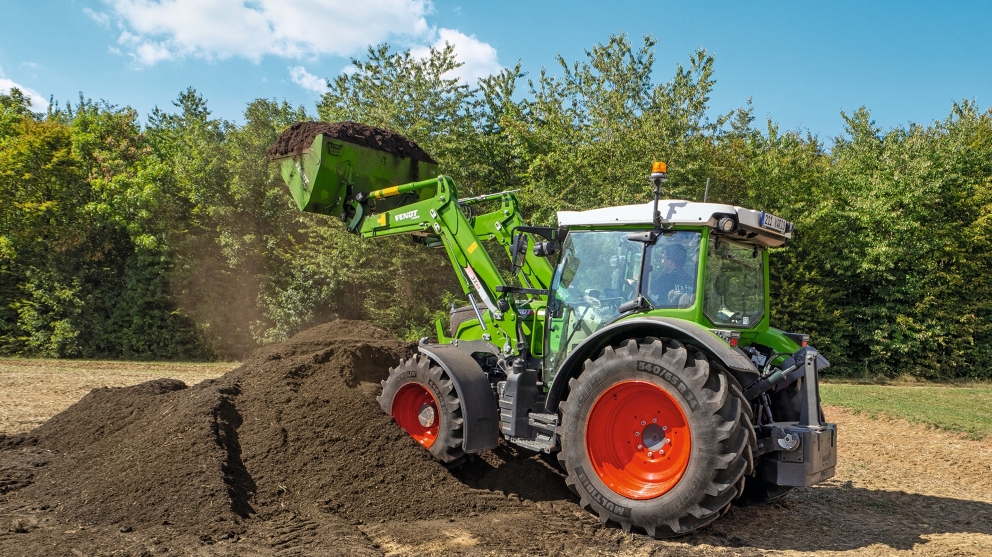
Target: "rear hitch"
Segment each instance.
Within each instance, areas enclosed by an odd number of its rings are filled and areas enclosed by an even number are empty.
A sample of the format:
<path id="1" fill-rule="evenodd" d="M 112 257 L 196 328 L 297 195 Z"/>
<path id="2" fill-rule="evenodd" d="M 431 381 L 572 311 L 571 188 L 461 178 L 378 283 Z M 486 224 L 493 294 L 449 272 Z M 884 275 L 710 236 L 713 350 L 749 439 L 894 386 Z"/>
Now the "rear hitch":
<path id="1" fill-rule="evenodd" d="M 762 479 L 777 485 L 788 486 L 810 486 L 834 476 L 837 458 L 836 435 L 836 424 L 827 423 L 815 426 L 802 426 L 797 423 L 778 422 L 761 427 L 759 434 L 756 455 L 775 453 L 762 460 L 759 470 Z"/>
<path id="2" fill-rule="evenodd" d="M 756 456 L 773 453 L 762 460 L 759 472 L 763 480 L 782 486 L 810 486 L 834 476 L 837 456 L 836 439 L 836 424 L 821 422 L 819 408 L 818 371 L 822 358 L 813 347 L 805 347 L 792 356 L 793 364 L 760 380 L 746 390 L 745 397 L 756 397 L 774 388 L 781 388 L 803 377 L 802 394 L 799 420 L 795 422 L 773 422 L 761 426 L 758 432 Z"/>

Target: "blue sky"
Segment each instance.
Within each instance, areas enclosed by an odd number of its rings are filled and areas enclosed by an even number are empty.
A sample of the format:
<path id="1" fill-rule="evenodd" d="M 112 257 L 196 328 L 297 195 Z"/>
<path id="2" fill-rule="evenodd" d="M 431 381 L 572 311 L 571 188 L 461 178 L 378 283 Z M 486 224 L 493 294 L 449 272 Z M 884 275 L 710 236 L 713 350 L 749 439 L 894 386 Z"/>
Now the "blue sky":
<path id="1" fill-rule="evenodd" d="M 468 79 L 523 61 L 524 70 L 536 75 L 543 66 L 557 73 L 556 54 L 571 62 L 582 58 L 586 49 L 624 31 L 636 42 L 647 33 L 657 37 L 655 79 L 664 81 L 699 47 L 716 54 L 716 87 L 711 102 L 713 112 L 725 112 L 752 100 L 757 119 L 771 118 L 783 128 L 809 130 L 825 140 L 844 132 L 840 112 L 867 106 L 883 129 L 945 118 L 955 100 L 974 99 L 983 110 L 992 102 L 992 2 L 808 2 L 532 1 L 474 2 L 439 0 L 4 0 L 0 12 L 0 91 L 15 85 L 34 93 L 40 105 L 52 95 L 61 103 L 77 100 L 78 94 L 136 108 L 145 117 L 155 105 L 167 109 L 180 92 L 191 85 L 204 95 L 215 115 L 239 122 L 246 102 L 259 97 L 284 99 L 313 113 L 323 78 L 335 76 L 370 43 L 385 42 L 422 53 L 430 45 L 454 42 Z"/>

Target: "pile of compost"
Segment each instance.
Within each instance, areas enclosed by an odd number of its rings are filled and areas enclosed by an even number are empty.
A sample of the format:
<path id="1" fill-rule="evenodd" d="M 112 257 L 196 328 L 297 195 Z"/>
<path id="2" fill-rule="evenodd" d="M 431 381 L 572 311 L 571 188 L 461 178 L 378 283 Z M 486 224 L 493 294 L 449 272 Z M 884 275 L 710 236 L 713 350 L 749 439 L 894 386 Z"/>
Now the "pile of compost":
<path id="1" fill-rule="evenodd" d="M 467 486 L 436 461 L 382 412 L 374 398 L 389 369 L 415 348 L 364 322 L 336 321 L 304 331 L 286 342 L 257 350 L 245 364 L 220 378 L 188 387 L 180 381 L 161 379 L 132 387 L 97 389 L 29 434 L 0 440 L 0 503 L 24 501 L 53 513 L 59 522 L 138 531 L 143 528 L 168 526 L 209 539 L 222 539 L 238 535 L 246 518 L 289 507 L 305 513 L 330 513 L 352 524 L 389 520 L 442 518 L 492 510 L 507 504 L 504 497 Z"/>
<path id="2" fill-rule="evenodd" d="M 349 143 L 389 153 L 399 157 L 409 158 L 419 161 L 436 164 L 435 160 L 417 144 L 403 136 L 389 130 L 348 121 L 334 123 L 316 122 L 298 122 L 283 132 L 268 151 L 269 159 L 274 159 L 299 154 L 310 147 L 315 137 L 320 134 Z"/>

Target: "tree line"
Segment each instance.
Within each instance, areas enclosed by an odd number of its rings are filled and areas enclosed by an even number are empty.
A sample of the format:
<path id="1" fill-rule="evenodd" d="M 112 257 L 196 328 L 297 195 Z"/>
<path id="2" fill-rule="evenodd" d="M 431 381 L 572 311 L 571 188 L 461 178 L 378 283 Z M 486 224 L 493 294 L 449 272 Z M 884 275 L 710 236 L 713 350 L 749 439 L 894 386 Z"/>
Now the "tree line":
<path id="1" fill-rule="evenodd" d="M 516 189 L 529 219 L 536 224 L 553 224 L 556 211 L 645 202 L 651 195 L 645 176 L 653 160 L 669 161 L 668 197 L 701 200 L 707 178 L 711 180 L 709 199 L 773 212 L 796 223 L 794 243 L 772 254 L 772 322 L 783 329 L 807 332 L 832 363 L 831 373 L 851 376 L 992 377 L 992 113 L 967 100 L 954 104 L 945 120 L 882 130 L 865 108 L 842 115 L 846 133 L 830 140 L 756 120 L 749 104 L 723 114 L 710 114 L 709 97 L 715 85 L 713 55 L 698 50 L 664 82 L 655 82 L 654 38 L 636 44 L 621 34 L 593 47 L 578 62 L 559 59 L 560 71 L 527 75 L 520 64 L 471 85 L 451 76 L 458 64 L 451 48 L 433 50 L 423 60 L 381 44 L 354 61 L 355 71 L 332 78 L 313 115 L 285 102 L 260 98 L 248 104 L 241 124 L 212 117 L 206 100 L 193 89 L 182 92 L 169 110 L 155 109 L 143 123 L 135 110 L 83 98 L 38 114 L 16 88 L 0 100 L 0 354 L 76 358 L 182 359 L 241 358 L 261 344 L 282 340 L 300 329 L 335 317 L 367 319 L 407 339 L 427 336 L 461 294 L 442 251 L 421 249 L 403 238 L 366 240 L 347 234 L 336 219 L 298 212 L 265 152 L 283 129 L 300 120 L 353 121 L 396 130 L 422 145 L 458 183 L 463 196 Z"/>

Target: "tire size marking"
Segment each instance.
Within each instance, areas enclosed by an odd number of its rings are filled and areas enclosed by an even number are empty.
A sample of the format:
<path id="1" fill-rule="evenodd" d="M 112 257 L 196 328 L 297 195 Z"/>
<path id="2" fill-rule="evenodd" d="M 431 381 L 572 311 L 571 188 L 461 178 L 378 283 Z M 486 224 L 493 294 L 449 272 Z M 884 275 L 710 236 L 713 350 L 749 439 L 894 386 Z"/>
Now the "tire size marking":
<path id="1" fill-rule="evenodd" d="M 409 378 L 415 378 L 417 374 L 417 370 L 415 368 L 414 370 L 410 370 L 406 371 L 402 374 L 402 377 Z"/>
<path id="2" fill-rule="evenodd" d="M 575 471 L 580 482 L 586 491 L 593 499 L 597 504 L 613 514 L 627 518 L 631 518 L 632 509 L 628 507 L 624 507 L 610 501 L 606 498 L 593 486 L 584 470 L 581 466 L 576 466 Z"/>
<path id="3" fill-rule="evenodd" d="M 430 377 L 427 380 L 428 385 L 435 394 L 435 398 L 438 404 L 442 409 L 447 410 L 445 400 L 439 389 L 438 385 Z"/>
<path id="4" fill-rule="evenodd" d="M 663 379 L 675 387 L 687 401 L 691 410 L 696 411 L 700 405 L 695 395 L 688 388 L 682 379 L 677 375 L 659 365 L 653 363 L 648 361 L 637 360 L 637 370 L 653 374 Z"/>

